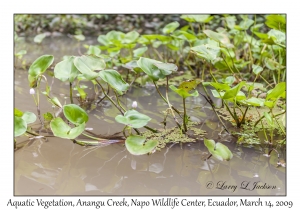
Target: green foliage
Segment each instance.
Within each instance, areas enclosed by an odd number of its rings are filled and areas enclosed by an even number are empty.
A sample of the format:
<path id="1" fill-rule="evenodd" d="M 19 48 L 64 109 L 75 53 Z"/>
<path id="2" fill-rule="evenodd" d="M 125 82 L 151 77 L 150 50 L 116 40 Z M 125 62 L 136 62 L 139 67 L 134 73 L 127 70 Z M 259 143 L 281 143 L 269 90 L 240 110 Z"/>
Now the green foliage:
<path id="1" fill-rule="evenodd" d="M 37 81 L 38 77 L 46 71 L 49 66 L 51 66 L 54 60 L 54 57 L 51 55 L 43 55 L 38 58 L 33 62 L 28 71 L 28 74 L 29 86 L 33 88 L 36 87 L 37 83 Z"/>
<path id="2" fill-rule="evenodd" d="M 128 84 L 123 80 L 121 76 L 117 71 L 113 70 L 102 70 L 104 71 L 100 71 L 99 76 L 121 95 L 128 90 L 129 84 Z"/>
<path id="3" fill-rule="evenodd" d="M 169 34 L 171 33 L 179 27 L 179 23 L 176 21 L 171 23 L 170 23 L 165 26 L 162 31 L 164 34 Z"/>
<path id="4" fill-rule="evenodd" d="M 66 118 L 72 123 L 76 125 L 79 125 L 87 122 L 89 118 L 87 114 L 82 108 L 77 105 L 73 104 L 63 105 L 63 112 Z"/>
<path id="5" fill-rule="evenodd" d="M 93 56 L 83 56 L 79 57 L 76 57 L 74 60 L 74 64 L 77 69 L 81 72 L 86 79 L 91 80 L 92 80 L 98 77 L 98 73 L 94 71 L 97 70 L 102 70 L 106 67 L 105 62 L 103 59 Z"/>
<path id="6" fill-rule="evenodd" d="M 215 141 L 214 140 L 204 139 L 204 144 L 208 149 L 210 153 L 211 153 L 213 157 L 217 158 L 217 159 L 222 161 L 225 160 L 229 161 L 233 156 L 232 152 L 228 149 L 228 147 L 223 144 L 219 142 L 215 143 Z"/>
<path id="7" fill-rule="evenodd" d="M 57 64 L 56 65 L 54 69 L 54 74 L 56 78 L 64 82 L 66 81 L 73 82 L 80 72 L 78 70 L 74 64 L 74 59 L 76 58 L 72 56 L 72 57 L 66 59 L 62 61 Z"/>
<path id="8" fill-rule="evenodd" d="M 14 116 L 14 136 L 16 137 L 22 135 L 26 132 L 27 128 L 27 125 L 25 120 L 20 117 L 16 116 Z"/>
<path id="9" fill-rule="evenodd" d="M 84 131 L 85 127 L 85 123 L 79 124 L 78 127 L 76 127 L 72 128 L 65 123 L 60 117 L 53 119 L 50 124 L 51 129 L 54 135 L 61 138 L 71 139 L 75 139 L 77 137 Z"/>
<path id="10" fill-rule="evenodd" d="M 170 86 L 170 89 L 177 93 L 179 95 L 184 99 L 191 96 L 196 97 L 200 94 L 198 92 L 196 89 L 193 93 L 189 93 L 190 91 L 195 89 L 200 82 L 195 80 L 188 80 L 190 81 L 185 81 L 180 84 L 178 88 L 177 88 L 173 85 Z"/>
<path id="11" fill-rule="evenodd" d="M 132 135 L 126 138 L 125 145 L 127 149 L 131 154 L 136 155 L 143 155 L 149 153 L 153 153 L 155 149 L 158 144 L 158 141 L 156 140 L 149 140 L 146 142 L 145 143 L 146 138 L 142 136 Z"/>
<path id="12" fill-rule="evenodd" d="M 153 81 L 157 81 L 164 78 L 168 75 L 177 70 L 177 66 L 175 64 L 167 63 L 163 63 L 152 59 L 141 57 L 140 58 L 137 62 L 137 64 Z"/>
<path id="13" fill-rule="evenodd" d="M 128 111 L 124 113 L 124 116 L 120 115 L 116 116 L 115 119 L 116 121 L 120 123 L 128 126 L 134 128 L 140 128 L 146 125 L 152 119 L 146 115 L 142 114 L 135 110 L 128 110 Z"/>

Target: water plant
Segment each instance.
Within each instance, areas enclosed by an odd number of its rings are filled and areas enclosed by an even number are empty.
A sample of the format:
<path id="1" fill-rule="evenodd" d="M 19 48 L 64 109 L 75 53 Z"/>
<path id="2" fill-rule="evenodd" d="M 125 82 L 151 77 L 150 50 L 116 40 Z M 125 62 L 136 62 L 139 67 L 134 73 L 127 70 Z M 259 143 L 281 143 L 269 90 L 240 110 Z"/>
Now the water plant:
<path id="1" fill-rule="evenodd" d="M 203 97 L 208 102 L 226 131 L 231 134 L 228 128 L 222 120 L 226 120 L 239 130 L 233 131 L 233 135 L 238 135 L 238 143 L 248 143 L 259 144 L 257 133 L 262 131 L 266 140 L 269 144 L 275 143 L 275 136 L 280 134 L 282 142 L 286 141 L 285 121 L 286 77 L 286 20 L 284 15 L 181 15 L 181 21 L 173 21 L 166 24 L 161 28 L 161 33 L 143 34 L 135 30 L 125 32 L 114 30 L 99 35 L 97 39 L 99 45 L 84 45 L 86 52 L 78 52 L 79 55 L 65 56 L 59 63 L 54 63 L 54 55 L 42 55 L 31 64 L 28 71 L 28 77 L 30 92 L 37 107 L 37 115 L 41 124 L 41 128 L 47 128 L 51 130 L 54 136 L 71 140 L 80 145 L 96 145 L 109 139 L 96 136 L 86 132 L 86 124 L 88 120 L 88 111 L 84 109 L 83 103 L 90 103 L 89 93 L 83 89 L 90 84 L 95 95 L 93 101 L 99 100 L 95 106 L 105 101 L 120 112 L 114 116 L 115 121 L 124 125 L 122 138 L 113 139 L 119 141 L 126 139 L 124 144 L 130 153 L 136 155 L 148 154 L 161 149 L 166 142 L 191 142 L 197 140 L 190 133 L 198 133 L 202 137 L 206 132 L 197 131 L 189 115 L 186 105 L 188 97 Z M 153 128 L 147 124 L 154 121 L 145 114 L 147 110 L 137 110 L 137 101 L 133 102 L 130 108 L 125 106 L 124 99 L 131 87 L 136 85 L 140 88 L 144 88 L 145 84 L 153 86 L 167 108 L 163 111 L 162 120 L 163 128 L 158 124 Z M 59 101 L 57 97 L 53 97 L 45 73 L 51 72 L 53 77 L 69 84 L 69 95 L 64 104 Z M 220 160 L 228 160 L 232 159 L 232 154 L 226 146 L 220 142 L 204 139 L 204 143 L 211 155 Z M 25 134 L 32 135 L 41 135 L 41 129 L 36 133 L 28 130 L 28 115 L 33 119 L 33 115 L 23 113 L 17 110 L 15 114 L 15 137 Z M 52 114 L 48 112 L 42 114 L 40 108 L 40 91 L 61 115 Z M 182 100 L 183 110 L 174 107 L 170 96 L 169 88 Z M 81 30 L 72 33 L 80 46 L 85 37 Z M 35 42 L 42 44 L 45 33 L 35 36 Z M 20 51 L 14 55 L 20 60 L 27 51 Z M 74 90 L 79 96 L 79 106 L 74 100 Z M 172 132 L 177 140 L 170 141 L 170 137 Z M 82 136 L 93 140 L 82 142 Z M 41 81 L 45 81 L 45 89 L 41 87 Z M 176 127 L 167 128 L 168 126 L 175 123 Z M 244 141 L 249 135 L 252 140 Z M 173 123 L 169 122 L 169 114 Z M 100 94 L 102 98 L 98 100 Z"/>

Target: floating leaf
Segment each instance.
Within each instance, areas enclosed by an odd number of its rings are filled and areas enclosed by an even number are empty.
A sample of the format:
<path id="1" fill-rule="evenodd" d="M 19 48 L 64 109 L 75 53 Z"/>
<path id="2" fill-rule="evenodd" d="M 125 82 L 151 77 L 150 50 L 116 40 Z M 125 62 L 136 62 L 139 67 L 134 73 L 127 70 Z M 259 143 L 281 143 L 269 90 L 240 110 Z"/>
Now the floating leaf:
<path id="1" fill-rule="evenodd" d="M 94 72 L 96 70 L 100 70 L 104 69 L 106 65 L 105 64 L 104 60 L 98 57 L 92 56 L 80 56 L 82 57 L 77 57 L 74 59 L 74 63 L 76 67 L 83 75 L 86 79 L 91 80 L 92 80 L 98 77 L 98 73 Z"/>
<path id="2" fill-rule="evenodd" d="M 75 57 L 72 56 L 62 61 L 57 64 L 56 65 L 54 69 L 54 74 L 56 78 L 64 82 L 66 81 L 73 82 L 78 75 L 80 73 L 76 67 L 73 62 Z"/>
<path id="3" fill-rule="evenodd" d="M 124 116 L 120 115 L 116 116 L 115 119 L 118 122 L 126 125 L 130 127 L 136 128 L 140 128 L 146 125 L 152 119 L 146 115 L 142 114 L 135 110 L 127 110 L 129 111 L 125 112 Z"/>
<path id="4" fill-rule="evenodd" d="M 124 81 L 119 73 L 115 70 L 104 70 L 99 73 L 99 76 L 106 82 L 114 89 L 120 94 L 122 95 L 123 93 L 124 92 L 128 90 L 129 84 Z"/>
<path id="5" fill-rule="evenodd" d="M 27 125 L 25 121 L 26 120 L 24 120 L 20 117 L 14 116 L 14 136 L 16 137 L 21 135 L 25 133 L 27 129 Z"/>
<path id="6" fill-rule="evenodd" d="M 162 31 L 164 34 L 168 34 L 173 32 L 173 31 L 179 27 L 179 23 L 176 21 L 171 23 L 170 23 L 165 26 Z"/>
<path id="7" fill-rule="evenodd" d="M 34 42 L 40 44 L 46 36 L 46 34 L 42 33 L 44 34 L 39 34 L 34 37 Z"/>
<path id="8" fill-rule="evenodd" d="M 24 112 L 23 116 L 22 117 L 23 120 L 28 124 L 35 122 L 37 117 L 36 116 L 34 113 L 30 112 Z"/>
<path id="9" fill-rule="evenodd" d="M 72 128 L 65 123 L 61 118 L 57 117 L 50 122 L 50 127 L 54 135 L 61 138 L 71 139 L 75 139 L 77 137 L 84 131 L 85 127 L 85 123 L 80 124 L 78 127 L 76 127 Z"/>
<path id="10" fill-rule="evenodd" d="M 230 160 L 233 156 L 232 152 L 228 149 L 228 147 L 223 144 L 219 142 L 215 143 L 215 141 L 214 140 L 204 139 L 204 143 L 205 145 L 208 149 L 211 154 L 216 158 L 222 161 L 225 160 Z"/>
<path id="11" fill-rule="evenodd" d="M 86 112 L 82 108 L 77 105 L 73 104 L 63 105 L 63 111 L 66 118 L 72 123 L 76 125 L 82 124 L 87 122 L 89 118 Z"/>
<path id="12" fill-rule="evenodd" d="M 136 155 L 142 155 L 153 152 L 158 144 L 158 141 L 156 140 L 149 140 L 145 143 L 146 138 L 142 136 L 135 135 L 131 135 L 126 139 L 125 144 L 125 145 L 127 149 L 131 154 Z"/>

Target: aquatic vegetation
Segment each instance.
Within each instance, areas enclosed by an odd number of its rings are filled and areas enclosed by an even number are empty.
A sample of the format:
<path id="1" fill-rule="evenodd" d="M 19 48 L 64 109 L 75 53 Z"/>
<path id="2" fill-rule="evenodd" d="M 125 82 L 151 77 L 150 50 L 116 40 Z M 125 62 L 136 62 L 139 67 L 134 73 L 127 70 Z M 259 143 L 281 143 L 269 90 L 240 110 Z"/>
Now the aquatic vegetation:
<path id="1" fill-rule="evenodd" d="M 42 55 L 31 64 L 28 71 L 28 80 L 31 94 L 37 107 L 37 115 L 43 128 L 50 128 L 54 136 L 71 140 L 81 145 L 87 145 L 82 141 L 81 135 L 93 140 L 88 145 L 95 145 L 108 140 L 85 133 L 85 127 L 89 118 L 85 107 L 94 108 L 103 101 L 116 108 L 119 113 L 114 113 L 112 117 L 115 121 L 124 125 L 123 136 L 127 150 L 134 155 L 150 154 L 165 147 L 169 143 L 180 143 L 193 142 L 206 136 L 206 132 L 196 126 L 190 117 L 186 107 L 188 97 L 195 99 L 201 97 L 206 100 L 227 133 L 237 137 L 237 143 L 247 145 L 257 145 L 265 143 L 283 145 L 286 140 L 285 105 L 286 91 L 286 20 L 284 15 L 225 15 L 221 16 L 211 15 L 182 15 L 181 18 L 185 25 L 177 21 L 173 21 L 166 24 L 161 28 L 161 33 L 143 34 L 135 30 L 125 32 L 112 30 L 97 37 L 98 45 L 84 45 L 86 52 L 78 55 L 66 56 L 60 61 L 54 64 L 54 55 Z M 124 105 L 123 101 L 131 87 L 136 85 L 141 88 L 153 87 L 166 106 L 162 116 L 162 123 L 153 126 L 153 121 L 147 114 L 147 110 L 136 110 L 138 101 L 133 101 L 129 109 Z M 51 66 L 54 70 L 52 76 L 62 82 L 69 84 L 69 96 L 64 104 L 51 94 L 51 88 L 44 74 L 52 71 Z M 211 155 L 220 160 L 228 160 L 232 159 L 232 154 L 224 144 L 212 140 L 205 139 L 204 143 Z M 15 118 L 15 136 L 20 136 L 28 131 L 28 114 L 19 114 Z M 60 114 L 56 116 L 48 112 L 41 114 L 40 105 L 40 92 L 55 107 L 60 110 Z M 182 100 L 182 110 L 175 106 L 169 95 L 170 88 L 177 95 L 176 100 Z M 86 39 L 81 30 L 71 36 L 78 40 L 78 46 Z M 35 37 L 35 43 L 41 43 L 46 36 L 43 32 Z M 14 55 L 20 60 L 27 51 L 20 51 Z M 94 97 L 88 96 L 86 89 L 89 83 Z M 75 105 L 73 91 L 76 91 L 80 105 Z M 229 131 L 223 120 L 231 124 L 234 128 Z M 259 132 L 264 134 L 264 142 L 258 136 Z M 45 90 L 41 90 L 42 80 Z M 280 140 L 275 140 L 278 135 Z"/>

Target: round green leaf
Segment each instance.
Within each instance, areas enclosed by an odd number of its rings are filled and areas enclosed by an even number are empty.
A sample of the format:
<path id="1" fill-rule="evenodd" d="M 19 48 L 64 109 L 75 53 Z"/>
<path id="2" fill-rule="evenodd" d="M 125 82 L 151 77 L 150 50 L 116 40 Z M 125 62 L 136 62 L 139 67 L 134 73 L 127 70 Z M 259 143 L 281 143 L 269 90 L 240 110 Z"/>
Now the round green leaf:
<path id="1" fill-rule="evenodd" d="M 85 124 L 84 122 L 77 127 L 72 128 L 65 123 L 60 117 L 53 119 L 50 123 L 50 127 L 54 135 L 61 138 L 71 139 L 75 139 L 77 137 L 83 132 L 85 128 Z"/>
<path id="2" fill-rule="evenodd" d="M 104 70 L 100 72 L 99 71 L 99 76 L 106 82 L 114 89 L 120 94 L 122 95 L 123 93 L 124 92 L 128 90 L 129 84 L 128 84 L 124 81 L 119 73 L 115 70 Z"/>
<path id="3" fill-rule="evenodd" d="M 261 66 L 260 66 L 253 64 L 252 67 L 253 72 L 257 75 L 264 70 L 263 69 Z"/>
<path id="4" fill-rule="evenodd" d="M 204 143 L 205 145 L 208 149 L 211 154 L 216 158 L 222 161 L 225 160 L 230 160 L 233 156 L 233 155 L 229 149 L 228 148 L 228 147 L 223 144 L 218 142 L 217 145 L 214 140 L 204 139 Z"/>
<path id="5" fill-rule="evenodd" d="M 139 37 L 139 33 L 135 31 L 130 31 L 132 32 L 128 32 L 124 37 L 122 41 L 123 43 L 127 44 L 135 42 L 138 38 Z"/>
<path id="6" fill-rule="evenodd" d="M 125 145 L 127 149 L 131 154 L 136 155 L 143 155 L 154 151 L 157 145 L 158 145 L 158 141 L 156 140 L 149 140 L 145 143 L 146 138 L 142 136 L 135 135 L 131 135 L 126 139 L 125 144 Z"/>
<path id="7" fill-rule="evenodd" d="M 46 36 L 46 34 L 42 33 L 44 34 L 39 34 L 34 37 L 34 42 L 40 44 Z"/>
<path id="8" fill-rule="evenodd" d="M 115 119 L 118 122 L 122 124 L 124 124 L 130 127 L 136 128 L 140 128 L 146 125 L 152 119 L 146 115 L 142 114 L 135 110 L 127 110 L 129 111 L 125 112 L 124 116 L 120 115 L 116 116 Z"/>
<path id="9" fill-rule="evenodd" d="M 209 30 L 204 30 L 203 32 L 210 38 L 218 42 L 219 42 L 225 46 L 229 48 L 233 47 L 234 46 L 230 43 L 230 39 L 229 39 L 226 34 L 219 33 Z"/>
<path id="10" fill-rule="evenodd" d="M 199 45 L 201 46 L 196 46 L 191 48 L 191 50 L 195 52 L 197 56 L 203 58 L 209 62 L 214 62 L 218 57 L 220 53 L 220 48 L 212 45 Z"/>
<path id="11" fill-rule="evenodd" d="M 77 105 L 73 104 L 63 105 L 63 111 L 66 118 L 72 123 L 76 125 L 82 124 L 87 122 L 89 118 L 87 114 L 82 108 Z"/>
<path id="12" fill-rule="evenodd" d="M 24 112 L 23 116 L 22 117 L 23 120 L 28 124 L 35 122 L 37 117 L 36 116 L 34 113 L 30 112 Z"/>
<path id="13" fill-rule="evenodd" d="M 30 67 L 28 73 L 30 76 L 34 78 L 39 75 L 45 72 L 48 67 L 53 63 L 54 59 L 55 58 L 51 55 L 45 55 L 41 56 L 34 61 Z"/>
<path id="14" fill-rule="evenodd" d="M 89 46 L 89 48 L 87 52 L 87 55 L 91 55 L 100 56 L 101 52 L 102 51 L 98 48 L 100 47 L 95 46 L 91 46 L 93 45 Z"/>
<path id="15" fill-rule="evenodd" d="M 133 53 L 134 57 L 141 57 L 148 49 L 149 48 L 145 46 L 145 47 L 138 48 L 134 50 L 133 49 Z"/>
<path id="16" fill-rule="evenodd" d="M 174 30 L 178 28 L 180 24 L 176 21 L 171 23 L 170 23 L 165 26 L 162 31 L 163 31 L 164 34 L 168 34 L 173 32 Z"/>
<path id="17" fill-rule="evenodd" d="M 56 78 L 64 82 L 66 81 L 73 82 L 79 73 L 80 73 L 76 67 L 73 62 L 74 61 L 74 57 L 70 57 L 62 61 L 57 64 L 56 65 L 54 69 L 54 74 Z"/>
<path id="18" fill-rule="evenodd" d="M 162 63 L 162 62 L 147 58 L 141 57 L 140 58 L 137 62 L 137 64 L 152 80 L 157 81 L 160 79 L 162 79 L 166 76 L 177 70 L 177 66 L 173 64 L 167 63 Z"/>
<path id="19" fill-rule="evenodd" d="M 98 73 L 94 72 L 96 70 L 100 70 L 104 69 L 106 65 L 104 60 L 98 57 L 89 55 L 91 56 L 86 56 L 76 57 L 74 60 L 74 64 L 78 70 L 82 73 L 85 78 L 89 80 L 92 80 L 98 77 Z"/>
<path id="20" fill-rule="evenodd" d="M 85 36 L 81 34 L 77 35 L 73 35 L 75 36 L 73 37 L 79 41 L 84 41 L 85 40 Z"/>
<path id="21" fill-rule="evenodd" d="M 26 120 L 24 120 L 20 117 L 14 116 L 14 136 L 16 137 L 21 135 L 25 133 L 27 129 L 27 125 L 25 121 Z"/>

